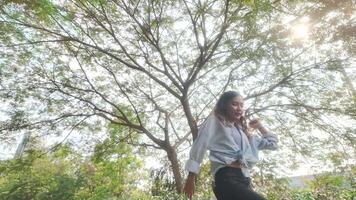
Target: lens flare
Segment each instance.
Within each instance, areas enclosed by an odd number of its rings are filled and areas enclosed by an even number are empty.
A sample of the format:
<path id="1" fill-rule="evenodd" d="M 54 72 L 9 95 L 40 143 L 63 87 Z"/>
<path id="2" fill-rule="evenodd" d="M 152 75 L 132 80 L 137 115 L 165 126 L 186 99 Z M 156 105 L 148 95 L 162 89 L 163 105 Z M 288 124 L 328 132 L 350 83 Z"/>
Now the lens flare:
<path id="1" fill-rule="evenodd" d="M 300 39 L 307 39 L 309 35 L 309 28 L 308 24 L 304 23 L 299 23 L 301 24 L 298 24 L 293 27 L 292 28 L 292 34 L 293 38 Z"/>

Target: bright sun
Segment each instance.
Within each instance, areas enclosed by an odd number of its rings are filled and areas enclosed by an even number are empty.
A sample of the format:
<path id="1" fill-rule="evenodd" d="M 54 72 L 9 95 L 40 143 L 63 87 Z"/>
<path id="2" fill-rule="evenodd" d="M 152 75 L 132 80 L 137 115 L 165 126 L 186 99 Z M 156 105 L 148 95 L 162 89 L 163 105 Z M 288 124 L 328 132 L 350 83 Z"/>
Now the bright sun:
<path id="1" fill-rule="evenodd" d="M 307 23 L 299 23 L 292 27 L 292 36 L 297 39 L 306 39 L 308 38 L 309 28 Z"/>
<path id="2" fill-rule="evenodd" d="M 309 21 L 310 21 L 309 17 L 301 17 L 295 24 L 294 22 L 291 28 L 291 34 L 294 39 L 302 40 L 307 39 L 308 39 L 310 31 L 309 29 L 310 24 Z"/>

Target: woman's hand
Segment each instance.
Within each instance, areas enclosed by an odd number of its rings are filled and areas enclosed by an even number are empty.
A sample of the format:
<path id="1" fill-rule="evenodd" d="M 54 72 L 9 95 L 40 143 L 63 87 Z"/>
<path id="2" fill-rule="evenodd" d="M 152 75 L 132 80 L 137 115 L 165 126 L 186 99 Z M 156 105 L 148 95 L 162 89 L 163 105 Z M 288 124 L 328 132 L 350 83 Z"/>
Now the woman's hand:
<path id="1" fill-rule="evenodd" d="M 261 133 L 262 134 L 266 134 L 268 131 L 267 130 L 262 124 L 259 119 L 254 119 L 249 122 L 249 126 L 254 129 L 258 129 Z"/>
<path id="2" fill-rule="evenodd" d="M 254 119 L 249 122 L 249 126 L 254 129 L 258 129 L 258 128 L 262 127 L 262 125 L 259 119 Z"/>
<path id="3" fill-rule="evenodd" d="M 195 181 L 196 175 L 190 172 L 186 181 L 183 191 L 188 197 L 191 200 L 195 190 Z"/>

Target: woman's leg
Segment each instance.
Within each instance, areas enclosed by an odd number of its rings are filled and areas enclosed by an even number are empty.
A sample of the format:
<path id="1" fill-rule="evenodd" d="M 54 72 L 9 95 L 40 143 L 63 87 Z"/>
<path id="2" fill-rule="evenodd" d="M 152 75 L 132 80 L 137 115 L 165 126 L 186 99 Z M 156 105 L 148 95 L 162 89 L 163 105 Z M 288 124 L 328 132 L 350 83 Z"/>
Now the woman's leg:
<path id="1" fill-rule="evenodd" d="M 216 186 L 214 192 L 218 200 L 265 200 L 264 198 L 259 195 L 250 188 L 250 179 L 245 177 L 244 176 L 241 171 L 241 169 L 235 168 L 226 167 L 221 169 L 216 173 L 215 178 L 215 184 Z"/>

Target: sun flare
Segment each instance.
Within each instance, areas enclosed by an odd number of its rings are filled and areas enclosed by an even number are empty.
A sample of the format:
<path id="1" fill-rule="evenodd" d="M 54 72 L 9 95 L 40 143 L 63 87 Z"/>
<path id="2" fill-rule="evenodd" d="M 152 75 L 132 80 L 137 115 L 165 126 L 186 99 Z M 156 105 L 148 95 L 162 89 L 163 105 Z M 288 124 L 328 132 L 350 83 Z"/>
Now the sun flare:
<path id="1" fill-rule="evenodd" d="M 293 27 L 292 28 L 292 34 L 293 38 L 300 39 L 307 39 L 309 34 L 309 29 L 308 24 L 304 23 L 299 23 L 301 24 L 298 24 Z"/>

